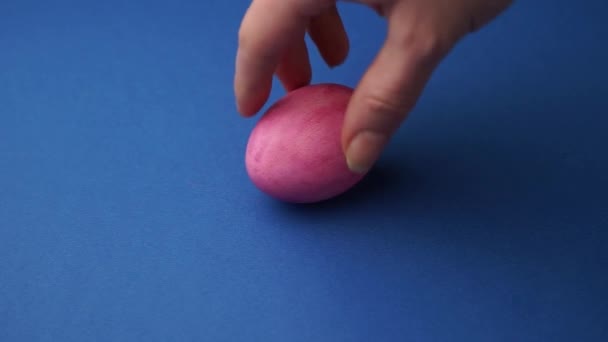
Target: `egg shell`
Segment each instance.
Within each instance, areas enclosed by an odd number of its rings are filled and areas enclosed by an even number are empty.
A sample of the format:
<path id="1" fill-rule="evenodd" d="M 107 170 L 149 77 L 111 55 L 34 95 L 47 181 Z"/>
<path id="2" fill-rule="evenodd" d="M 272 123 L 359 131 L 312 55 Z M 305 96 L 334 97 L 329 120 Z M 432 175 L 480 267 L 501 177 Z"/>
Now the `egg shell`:
<path id="1" fill-rule="evenodd" d="M 265 193 L 282 201 L 296 203 L 311 203 L 326 200 L 344 193 L 361 180 L 364 175 L 351 172 L 348 168 L 341 144 L 341 133 L 346 109 L 353 90 L 348 87 L 336 84 L 317 84 L 303 87 L 290 92 L 270 107 L 258 122 L 252 131 L 246 149 L 246 167 L 248 174 L 255 186 Z"/>

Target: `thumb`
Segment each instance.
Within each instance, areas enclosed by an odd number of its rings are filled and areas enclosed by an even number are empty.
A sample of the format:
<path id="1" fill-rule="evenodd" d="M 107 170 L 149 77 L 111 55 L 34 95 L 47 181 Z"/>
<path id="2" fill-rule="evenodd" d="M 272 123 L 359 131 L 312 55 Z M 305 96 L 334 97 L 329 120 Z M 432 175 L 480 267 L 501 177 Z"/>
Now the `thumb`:
<path id="1" fill-rule="evenodd" d="M 403 26 L 404 18 L 389 18 L 389 32 L 384 45 L 356 88 L 347 109 L 342 134 L 342 142 L 349 168 L 355 173 L 365 173 L 373 166 L 392 135 L 415 105 L 433 71 L 448 49 L 448 45 L 430 30 L 423 30 L 421 26 L 411 25 Z"/>

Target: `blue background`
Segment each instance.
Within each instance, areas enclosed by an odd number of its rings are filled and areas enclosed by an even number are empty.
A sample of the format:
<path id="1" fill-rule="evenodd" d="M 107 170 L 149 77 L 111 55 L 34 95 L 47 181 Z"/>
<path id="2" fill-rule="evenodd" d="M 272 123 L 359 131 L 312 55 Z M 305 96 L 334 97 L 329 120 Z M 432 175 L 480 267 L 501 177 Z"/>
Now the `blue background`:
<path id="1" fill-rule="evenodd" d="M 246 120 L 237 116 L 231 88 L 237 29 L 248 1 L 5 1 L 0 1 L 0 341 L 583 341 L 608 341 L 608 92 L 606 0 L 569 1 L 561 0 L 520 1 L 494 23 L 461 43 L 437 71 L 414 112 L 390 145 L 375 171 L 361 184 L 341 198 L 311 206 L 285 205 L 268 198 L 253 187 L 244 170 L 244 146 L 256 119 Z M 354 86 L 382 41 L 386 23 L 363 6 L 341 5 L 353 45 L 347 64 L 330 72 L 313 51 L 314 82 L 336 82 Z M 284 94 L 277 86 L 270 103 Z"/>

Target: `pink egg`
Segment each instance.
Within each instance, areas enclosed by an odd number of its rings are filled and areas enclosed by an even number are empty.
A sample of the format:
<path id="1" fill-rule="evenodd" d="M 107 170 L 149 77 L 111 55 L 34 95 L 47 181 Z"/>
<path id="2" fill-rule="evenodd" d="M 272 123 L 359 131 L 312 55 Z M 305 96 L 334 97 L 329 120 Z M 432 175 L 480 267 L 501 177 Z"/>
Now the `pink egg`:
<path id="1" fill-rule="evenodd" d="M 271 106 L 259 121 L 251 133 L 246 150 L 246 169 L 253 183 L 263 192 L 282 201 L 297 203 L 309 203 L 322 201 L 340 195 L 355 185 L 364 176 L 349 171 L 340 141 L 345 111 L 353 89 L 341 85 L 331 84 L 319 84 L 304 87 L 291 92 Z"/>

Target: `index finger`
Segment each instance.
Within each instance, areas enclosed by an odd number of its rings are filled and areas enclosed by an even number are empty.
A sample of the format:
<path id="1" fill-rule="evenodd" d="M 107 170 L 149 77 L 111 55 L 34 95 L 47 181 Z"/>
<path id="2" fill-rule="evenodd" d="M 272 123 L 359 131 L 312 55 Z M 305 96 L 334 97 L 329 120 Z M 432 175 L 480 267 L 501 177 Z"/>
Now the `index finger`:
<path id="1" fill-rule="evenodd" d="M 335 2 L 327 0 L 253 0 L 243 19 L 239 32 L 239 44 L 237 53 L 234 86 L 238 111 L 245 116 L 250 116 L 259 111 L 268 98 L 271 89 L 273 76 L 283 54 L 291 42 L 303 38 L 310 19 Z"/>

